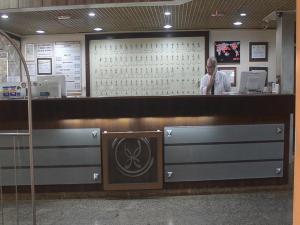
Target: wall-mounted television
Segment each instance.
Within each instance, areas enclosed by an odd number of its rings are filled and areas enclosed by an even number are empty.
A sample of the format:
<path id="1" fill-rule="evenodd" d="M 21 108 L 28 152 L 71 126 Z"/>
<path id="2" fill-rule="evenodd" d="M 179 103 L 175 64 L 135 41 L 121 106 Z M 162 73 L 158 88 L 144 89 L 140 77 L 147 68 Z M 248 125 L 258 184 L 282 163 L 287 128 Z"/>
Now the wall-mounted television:
<path id="1" fill-rule="evenodd" d="M 215 44 L 215 58 L 216 58 L 218 63 L 240 63 L 240 41 L 216 41 Z"/>

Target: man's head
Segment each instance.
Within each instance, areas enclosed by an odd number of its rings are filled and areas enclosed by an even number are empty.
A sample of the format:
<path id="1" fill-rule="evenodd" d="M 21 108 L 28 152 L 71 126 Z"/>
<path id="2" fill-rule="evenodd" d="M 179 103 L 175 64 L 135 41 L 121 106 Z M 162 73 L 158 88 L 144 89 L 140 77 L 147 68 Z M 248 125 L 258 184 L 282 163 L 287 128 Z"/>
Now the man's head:
<path id="1" fill-rule="evenodd" d="M 217 62 L 215 58 L 213 57 L 209 57 L 211 58 L 208 58 L 206 66 L 207 72 L 209 75 L 213 75 L 214 72 L 216 68 L 217 64 Z"/>

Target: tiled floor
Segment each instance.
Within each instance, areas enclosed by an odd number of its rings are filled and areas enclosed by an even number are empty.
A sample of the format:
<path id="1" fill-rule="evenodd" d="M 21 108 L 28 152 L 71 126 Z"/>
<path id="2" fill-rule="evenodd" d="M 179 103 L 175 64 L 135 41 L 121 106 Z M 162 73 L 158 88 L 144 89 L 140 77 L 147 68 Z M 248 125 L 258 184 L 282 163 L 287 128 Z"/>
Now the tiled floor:
<path id="1" fill-rule="evenodd" d="M 292 224 L 292 194 L 288 191 L 265 191 L 261 192 L 230 194 L 218 194 L 187 196 L 166 197 L 146 199 L 119 200 L 93 199 L 55 200 L 41 200 L 37 201 L 37 221 L 39 225 L 288 225 Z M 19 225 L 31 225 L 31 217 L 30 201 L 22 201 L 19 206 Z M 17 225 L 16 210 L 14 202 L 5 202 L 4 209 L 4 225 Z"/>

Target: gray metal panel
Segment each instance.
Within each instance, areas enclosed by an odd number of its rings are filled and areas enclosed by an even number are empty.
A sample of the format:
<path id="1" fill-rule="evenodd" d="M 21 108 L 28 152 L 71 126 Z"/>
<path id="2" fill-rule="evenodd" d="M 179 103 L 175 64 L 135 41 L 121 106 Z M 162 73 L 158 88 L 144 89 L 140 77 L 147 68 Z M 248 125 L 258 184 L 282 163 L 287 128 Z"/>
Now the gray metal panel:
<path id="1" fill-rule="evenodd" d="M 165 166 L 165 181 L 168 182 L 196 181 L 222 180 L 237 179 L 259 178 L 276 177 L 283 177 L 283 171 L 279 174 L 276 173 L 276 169 L 280 168 L 282 171 L 283 165 L 283 161 L 266 161 L 264 162 L 233 163 L 206 164 L 197 164 L 175 165 L 171 165 Z M 172 172 L 172 176 L 168 178 L 168 173 Z"/>
<path id="2" fill-rule="evenodd" d="M 87 148 L 68 148 L 38 149 L 34 149 L 34 166 L 50 166 L 73 165 L 100 165 L 101 160 L 100 147 L 89 147 Z M 14 152 L 11 148 L 10 150 L 0 150 L 0 166 L 5 167 L 14 166 Z M 27 148 L 22 150 L 16 150 L 16 161 L 18 166 L 29 166 L 29 153 Z"/>
<path id="3" fill-rule="evenodd" d="M 221 161 L 229 161 L 250 160 L 273 159 L 283 159 L 284 149 L 284 142 L 272 142 L 270 143 L 258 143 L 236 144 L 228 144 L 206 145 L 197 145 L 165 146 L 165 163 L 189 163 L 198 162 Z"/>
<path id="4" fill-rule="evenodd" d="M 290 115 L 290 122 L 289 126 L 290 124 L 289 137 L 289 164 L 293 163 L 294 161 L 294 154 L 295 150 L 294 147 L 295 149 L 294 140 L 294 115 L 292 112 Z"/>
<path id="5" fill-rule="evenodd" d="M 82 128 L 78 129 L 47 129 L 33 130 L 33 146 L 66 146 L 91 145 L 95 146 L 96 145 L 100 145 L 100 138 L 101 134 L 99 128 Z M 13 141 L 12 137 L 0 136 L 0 147 L 13 147 Z M 25 137 L 19 137 L 20 146 L 28 146 L 28 139 Z M 96 136 L 92 136 L 93 132 L 95 132 L 98 134 Z M 13 132 L 12 130 L 7 132 Z"/>
<path id="6" fill-rule="evenodd" d="M 15 144 L 15 146 L 28 146 L 28 137 L 20 136 L 16 137 L 8 136 L 1 136 L 0 134 L 0 146 L 1 148 L 10 147 L 14 147 L 14 142 Z M 1 133 L 10 132 L 8 133 L 14 132 L 18 132 L 16 131 L 1 131 Z M 20 133 L 23 131 L 19 131 Z"/>
<path id="7" fill-rule="evenodd" d="M 44 185 L 65 184 L 82 184 L 97 183 L 101 183 L 101 172 L 100 167 L 74 167 L 70 168 L 35 168 L 35 179 L 37 185 Z M 7 186 L 14 185 L 14 170 L 10 169 L 6 170 L 5 169 L 1 171 L 2 173 L 2 180 L 3 186 Z M 30 183 L 29 173 L 29 169 L 18 169 L 17 182 L 18 185 L 29 185 Z M 99 180 L 93 181 L 93 173 L 99 173 Z"/>
<path id="8" fill-rule="evenodd" d="M 199 143 L 222 142 L 228 142 L 251 141 L 259 141 L 280 140 L 284 140 L 284 124 L 255 124 L 251 125 L 233 125 L 211 126 L 185 126 L 169 127 L 165 127 L 164 132 L 164 143 L 167 144 L 194 143 Z M 277 133 L 277 128 L 281 128 L 281 133 Z M 172 130 L 171 135 L 167 135 L 169 130 Z"/>

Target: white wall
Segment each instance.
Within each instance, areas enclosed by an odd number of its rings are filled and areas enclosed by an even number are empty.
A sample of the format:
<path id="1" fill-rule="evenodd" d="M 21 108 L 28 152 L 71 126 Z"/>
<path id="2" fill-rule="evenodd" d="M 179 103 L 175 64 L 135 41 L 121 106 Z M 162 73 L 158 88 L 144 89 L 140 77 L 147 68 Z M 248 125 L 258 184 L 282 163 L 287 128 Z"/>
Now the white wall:
<path id="1" fill-rule="evenodd" d="M 249 67 L 268 67 L 268 82 L 275 82 L 276 74 L 276 30 L 244 30 L 234 29 L 228 30 L 210 30 L 209 52 L 209 56 L 214 56 L 214 41 L 240 41 L 240 64 L 223 64 L 218 66 L 227 67 L 237 67 L 237 87 L 238 89 L 240 79 L 240 75 L 241 71 L 249 71 Z M 268 62 L 249 62 L 249 42 L 268 42 Z"/>
<path id="2" fill-rule="evenodd" d="M 82 95 L 85 96 L 86 94 L 86 72 L 85 61 L 86 63 L 85 56 L 85 35 L 83 34 L 67 34 L 65 35 L 40 35 L 26 36 L 22 38 L 22 52 L 25 56 L 25 45 L 31 43 L 37 44 L 42 43 L 51 43 L 55 44 L 55 42 L 76 41 L 80 41 L 81 45 L 81 64 L 82 88 Z M 52 63 L 55 62 L 54 55 L 52 58 Z M 54 76 L 55 72 L 52 67 L 53 73 Z"/>
<path id="3" fill-rule="evenodd" d="M 209 56 L 214 56 L 214 41 L 240 41 L 241 45 L 240 53 L 241 55 L 240 64 L 224 64 L 221 66 L 237 67 L 237 85 L 239 85 L 241 71 L 248 71 L 250 66 L 259 66 L 268 67 L 268 82 L 275 82 L 276 74 L 276 30 L 248 30 L 229 29 L 225 30 L 210 30 L 209 51 Z M 52 43 L 60 41 L 81 41 L 82 57 L 82 92 L 85 97 L 86 91 L 86 84 L 85 49 L 85 41 L 84 34 L 72 34 L 70 35 L 43 35 L 25 36 L 22 40 L 22 49 L 24 54 L 25 44 L 28 43 Z M 249 62 L 249 42 L 268 42 L 268 62 Z"/>

